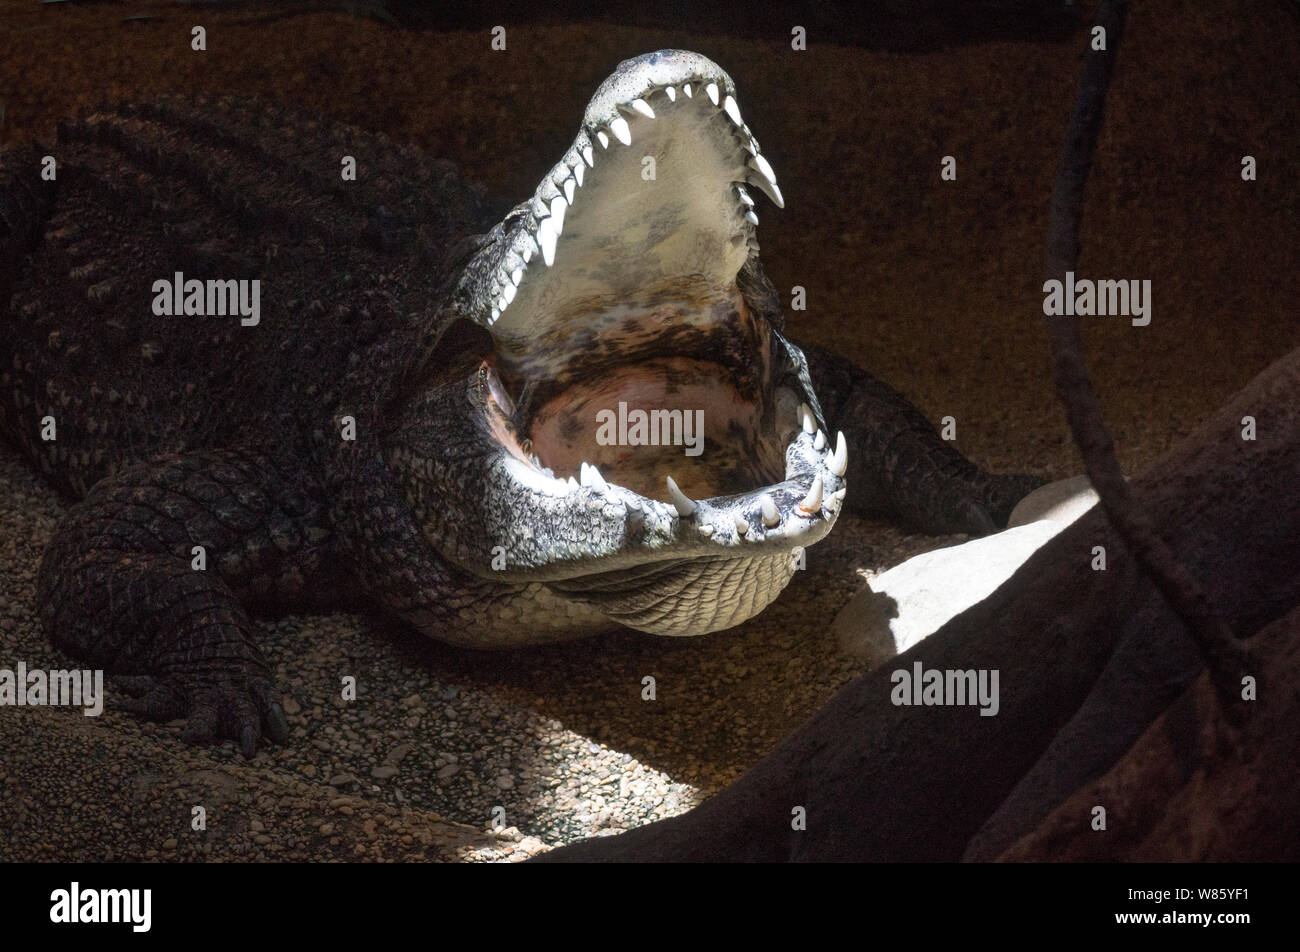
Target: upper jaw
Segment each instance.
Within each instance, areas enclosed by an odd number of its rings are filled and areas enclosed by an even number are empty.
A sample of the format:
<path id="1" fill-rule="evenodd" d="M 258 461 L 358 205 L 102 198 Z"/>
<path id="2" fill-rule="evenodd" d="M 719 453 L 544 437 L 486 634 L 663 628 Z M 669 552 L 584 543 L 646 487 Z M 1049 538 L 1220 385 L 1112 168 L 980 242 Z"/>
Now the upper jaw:
<path id="1" fill-rule="evenodd" d="M 466 269 L 457 296 L 462 314 L 489 328 L 507 360 L 535 350 L 538 338 L 574 333 L 580 320 L 591 334 L 592 310 L 627 308 L 626 293 L 635 288 L 647 302 L 685 289 L 676 286 L 689 277 L 697 294 L 701 287 L 731 285 L 751 251 L 757 250 L 755 200 L 747 185 L 757 188 L 781 208 L 785 204 L 774 173 L 740 114 L 734 82 L 719 66 L 699 54 L 668 49 L 622 62 L 591 98 L 575 141 L 527 200 L 510 213 Z"/>

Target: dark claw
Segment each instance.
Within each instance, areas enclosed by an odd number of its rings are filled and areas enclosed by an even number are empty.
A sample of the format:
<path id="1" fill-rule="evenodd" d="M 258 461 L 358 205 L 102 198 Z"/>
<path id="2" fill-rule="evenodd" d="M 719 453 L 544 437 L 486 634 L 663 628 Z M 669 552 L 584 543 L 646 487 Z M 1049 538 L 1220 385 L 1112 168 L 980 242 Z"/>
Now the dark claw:
<path id="1" fill-rule="evenodd" d="M 965 507 L 965 520 L 966 526 L 965 531 L 969 534 L 982 537 L 997 532 L 998 528 L 986 507 L 978 503 L 971 502 Z"/>
<path id="2" fill-rule="evenodd" d="M 255 756 L 257 745 L 257 733 L 252 725 L 245 725 L 240 736 L 240 745 L 241 751 L 246 759 L 251 759 Z"/>
<path id="3" fill-rule="evenodd" d="M 281 744 L 287 741 L 289 734 L 289 729 L 286 716 L 280 704 L 275 702 L 268 711 L 266 717 L 267 733 L 271 740 L 277 744 Z"/>

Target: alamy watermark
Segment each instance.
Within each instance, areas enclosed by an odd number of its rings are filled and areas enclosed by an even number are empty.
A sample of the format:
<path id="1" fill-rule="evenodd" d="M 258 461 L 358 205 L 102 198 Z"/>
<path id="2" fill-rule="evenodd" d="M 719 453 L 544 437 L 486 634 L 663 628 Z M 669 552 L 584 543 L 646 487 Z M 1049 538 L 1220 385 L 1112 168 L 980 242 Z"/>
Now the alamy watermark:
<path id="1" fill-rule="evenodd" d="M 995 716 L 999 709 L 999 671 L 995 669 L 925 669 L 921 661 L 913 663 L 912 670 L 896 669 L 891 676 L 894 687 L 891 692 L 891 702 L 897 706 L 948 706 L 979 705 L 981 716 Z"/>
<path id="2" fill-rule="evenodd" d="M 1067 271 L 1064 282 L 1053 278 L 1043 284 L 1044 295 L 1043 312 L 1046 316 L 1130 316 L 1132 326 L 1147 326 L 1151 321 L 1152 299 L 1151 280 L 1105 280 L 1075 279 L 1074 271 Z"/>
<path id="3" fill-rule="evenodd" d="M 157 279 L 151 287 L 155 295 L 152 306 L 154 316 L 214 316 L 239 315 L 243 326 L 252 327 L 260 323 L 260 280 L 235 279 L 215 280 L 185 279 L 183 272 L 175 272 L 173 279 Z"/>
<path id="4" fill-rule="evenodd" d="M 626 401 L 619 401 L 617 413 L 611 409 L 599 410 L 596 415 L 597 425 L 596 442 L 603 446 L 683 446 L 685 455 L 695 457 L 703 453 L 704 429 L 704 410 L 657 409 L 648 411 L 640 409 L 628 410 Z"/>
<path id="5" fill-rule="evenodd" d="M 77 881 L 73 881 L 68 889 L 55 889 L 51 895 L 50 922 L 61 924 L 94 923 L 130 923 L 133 931 L 138 933 L 151 931 L 151 889 L 83 889 Z"/>
<path id="6" fill-rule="evenodd" d="M 99 716 L 103 710 L 103 670 L 46 670 L 37 668 L 29 669 L 24 662 L 19 662 L 16 669 L 0 668 L 0 706 L 59 706 L 84 707 L 84 716 Z"/>

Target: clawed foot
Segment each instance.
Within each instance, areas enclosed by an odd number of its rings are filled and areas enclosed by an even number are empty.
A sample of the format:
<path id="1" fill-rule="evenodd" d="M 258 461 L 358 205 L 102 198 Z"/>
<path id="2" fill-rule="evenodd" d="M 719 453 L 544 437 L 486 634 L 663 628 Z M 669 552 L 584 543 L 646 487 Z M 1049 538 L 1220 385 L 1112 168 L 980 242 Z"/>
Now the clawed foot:
<path id="1" fill-rule="evenodd" d="M 252 758 L 263 735 L 276 743 L 282 743 L 288 738 L 288 724 L 280 702 L 281 694 L 260 665 L 250 663 L 242 669 L 215 674 L 189 675 L 183 672 L 162 676 L 146 675 L 113 677 L 109 683 L 120 691 L 115 706 L 158 722 L 184 718 L 188 721 L 181 738 L 192 745 L 209 745 L 229 739 L 236 740 L 245 758 Z"/>

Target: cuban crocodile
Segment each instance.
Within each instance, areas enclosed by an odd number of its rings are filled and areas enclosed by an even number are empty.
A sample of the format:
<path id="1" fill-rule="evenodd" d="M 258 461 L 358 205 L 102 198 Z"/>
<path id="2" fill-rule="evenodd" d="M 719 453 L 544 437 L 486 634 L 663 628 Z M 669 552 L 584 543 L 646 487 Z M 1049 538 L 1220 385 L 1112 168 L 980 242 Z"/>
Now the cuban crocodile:
<path id="1" fill-rule="evenodd" d="M 661 51 L 623 62 L 592 97 L 575 140 L 531 196 L 499 219 L 452 165 L 390 139 L 251 99 L 174 97 L 94 111 L 60 124 L 54 148 L 12 148 L 0 157 L 0 428 L 73 504 L 55 529 L 38 572 L 39 619 L 54 642 L 73 656 L 121 675 L 122 706 L 158 721 L 184 717 L 189 742 L 235 739 L 249 756 L 262 739 L 287 737 L 280 697 L 255 644 L 256 613 L 380 607 L 434 638 L 469 647 L 502 647 L 572 638 L 621 625 L 664 636 L 697 635 L 741 624 L 775 599 L 796 571 L 792 551 L 825 538 L 842 509 L 891 514 L 925 531 L 990 533 L 1039 479 L 987 474 L 959 455 L 903 397 L 842 358 L 788 340 L 779 297 L 759 263 L 756 196 L 784 207 L 776 176 L 741 114 L 733 80 L 713 62 L 687 51 Z M 702 453 L 684 453 L 676 428 L 703 411 Z M 638 410 L 667 437 L 634 439 Z M 237 311 L 235 289 L 253 289 L 255 308 Z M 618 439 L 595 425 L 618 408 Z"/>

